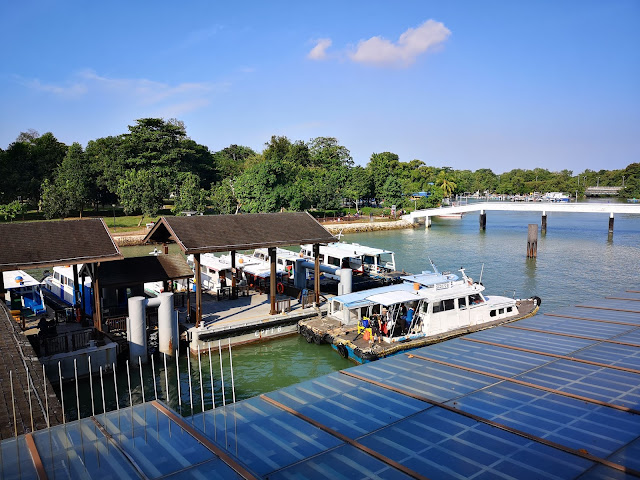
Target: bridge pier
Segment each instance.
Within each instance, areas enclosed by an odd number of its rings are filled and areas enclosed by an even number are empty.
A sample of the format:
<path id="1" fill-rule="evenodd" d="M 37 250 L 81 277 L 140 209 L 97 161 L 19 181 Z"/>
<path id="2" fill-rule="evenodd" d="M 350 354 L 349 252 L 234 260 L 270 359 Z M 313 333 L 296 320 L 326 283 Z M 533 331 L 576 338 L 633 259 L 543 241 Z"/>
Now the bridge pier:
<path id="1" fill-rule="evenodd" d="M 541 233 L 546 233 L 547 227 L 547 216 L 546 211 L 543 211 L 541 219 Z"/>
<path id="2" fill-rule="evenodd" d="M 431 216 L 426 216 L 425 219 L 425 228 L 430 228 L 431 226 Z"/>
<path id="3" fill-rule="evenodd" d="M 608 233 L 613 233 L 614 227 L 614 215 L 612 211 L 610 214 L 609 221 Z"/>
<path id="4" fill-rule="evenodd" d="M 537 258 L 537 246 L 538 232 L 538 228 L 537 224 L 528 224 L 527 252 L 527 258 Z"/>
<path id="5" fill-rule="evenodd" d="M 479 222 L 480 230 L 486 230 L 486 214 L 485 210 L 481 210 L 480 213 L 479 218 Z"/>

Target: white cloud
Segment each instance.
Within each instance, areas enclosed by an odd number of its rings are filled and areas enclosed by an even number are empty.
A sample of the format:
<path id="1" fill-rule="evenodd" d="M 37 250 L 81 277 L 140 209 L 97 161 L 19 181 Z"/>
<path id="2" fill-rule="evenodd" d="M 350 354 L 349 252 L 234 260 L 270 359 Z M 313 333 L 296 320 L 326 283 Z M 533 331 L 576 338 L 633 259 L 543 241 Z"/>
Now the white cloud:
<path id="1" fill-rule="evenodd" d="M 396 44 L 384 38 L 377 36 L 359 42 L 355 50 L 349 53 L 349 58 L 355 62 L 383 66 L 406 67 L 414 63 L 417 57 L 441 45 L 451 34 L 450 30 L 445 27 L 443 23 L 432 20 L 428 20 L 416 28 L 410 28 L 400 35 Z"/>
<path id="2" fill-rule="evenodd" d="M 308 53 L 307 58 L 314 60 L 323 60 L 327 58 L 326 50 L 332 45 L 332 40 L 328 38 L 321 38 L 323 39 L 318 39 L 316 44 L 314 48 Z"/>
<path id="3" fill-rule="evenodd" d="M 153 107 L 165 110 L 174 108 L 183 113 L 201 108 L 209 104 L 210 100 L 214 94 L 226 88 L 230 85 L 225 83 L 195 82 L 185 82 L 173 85 L 142 78 L 113 78 L 102 76 L 91 70 L 83 70 L 74 75 L 71 81 L 60 84 L 46 84 L 36 79 L 23 82 L 29 88 L 65 99 L 109 98 L 112 103 Z"/>

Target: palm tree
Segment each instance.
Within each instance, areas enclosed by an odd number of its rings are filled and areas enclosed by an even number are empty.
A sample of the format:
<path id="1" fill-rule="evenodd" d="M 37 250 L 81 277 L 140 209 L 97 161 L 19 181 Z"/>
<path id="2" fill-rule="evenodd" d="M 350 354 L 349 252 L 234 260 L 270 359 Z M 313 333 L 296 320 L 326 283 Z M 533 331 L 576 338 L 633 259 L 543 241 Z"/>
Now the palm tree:
<path id="1" fill-rule="evenodd" d="M 451 178 L 451 177 L 446 174 L 443 170 L 438 176 L 437 182 L 437 186 L 439 186 L 442 192 L 444 198 L 448 198 L 451 197 L 457 186 L 455 182 Z"/>

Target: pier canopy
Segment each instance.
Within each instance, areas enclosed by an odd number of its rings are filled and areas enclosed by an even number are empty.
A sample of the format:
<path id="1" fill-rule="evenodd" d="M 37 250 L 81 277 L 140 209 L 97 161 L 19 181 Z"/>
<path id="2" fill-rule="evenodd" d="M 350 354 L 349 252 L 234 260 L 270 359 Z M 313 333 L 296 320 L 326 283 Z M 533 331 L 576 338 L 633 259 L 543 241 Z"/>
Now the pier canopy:
<path id="1" fill-rule="evenodd" d="M 177 243 L 185 254 L 205 253 L 253 249 L 264 247 L 274 247 L 307 244 L 329 243 L 335 241 L 334 237 L 311 216 L 305 212 L 283 212 L 275 213 L 172 217 L 162 217 L 145 237 L 144 242 L 166 243 L 172 241 Z"/>
<path id="2" fill-rule="evenodd" d="M 37 222 L 21 222 L 0 224 L 0 271 L 21 269 L 38 268 L 85 263 L 102 262 L 123 259 L 122 254 L 110 234 L 107 227 L 102 219 L 47 221 Z"/>
<path id="3" fill-rule="evenodd" d="M 192 278 L 193 272 L 182 255 L 154 255 L 146 257 L 130 257 L 123 260 L 102 265 L 98 272 L 98 277 L 101 287 L 113 287 L 161 281 L 167 281 Z M 92 273 L 84 268 L 79 273 L 89 275 Z"/>

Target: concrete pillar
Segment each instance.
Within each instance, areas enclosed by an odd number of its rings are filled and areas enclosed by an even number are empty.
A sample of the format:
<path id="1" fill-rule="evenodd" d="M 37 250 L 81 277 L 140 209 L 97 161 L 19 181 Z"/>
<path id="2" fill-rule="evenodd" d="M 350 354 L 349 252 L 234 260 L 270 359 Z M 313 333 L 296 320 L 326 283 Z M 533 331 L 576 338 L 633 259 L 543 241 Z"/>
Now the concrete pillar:
<path id="1" fill-rule="evenodd" d="M 609 222 L 609 227 L 608 229 L 609 233 L 613 233 L 614 227 L 614 216 L 613 212 L 610 213 Z"/>
<path id="2" fill-rule="evenodd" d="M 480 230 L 486 230 L 486 214 L 485 210 L 481 210 L 480 212 L 479 221 Z"/>
<path id="3" fill-rule="evenodd" d="M 527 250 L 527 258 L 533 258 L 537 257 L 537 246 L 538 232 L 538 228 L 537 224 L 529 224 L 528 227 Z"/>
<path id="4" fill-rule="evenodd" d="M 341 287 L 341 294 L 345 294 L 352 293 L 352 270 L 349 268 L 341 268 L 340 271 L 340 279 L 339 290 Z"/>
<path id="5" fill-rule="evenodd" d="M 174 294 L 170 292 L 162 292 L 155 299 L 158 304 L 158 335 L 159 351 L 173 357 L 178 343 L 178 337 L 177 324 L 175 320 L 174 309 Z M 152 305 L 151 301 L 148 302 L 149 306 Z"/>
<path id="6" fill-rule="evenodd" d="M 275 315 L 276 313 L 276 268 L 276 248 L 269 248 L 268 250 L 270 262 L 270 291 L 269 295 L 270 299 L 270 315 Z"/>
<path id="7" fill-rule="evenodd" d="M 546 233 L 547 227 L 547 216 L 546 211 L 543 211 L 541 219 L 541 231 L 542 233 Z"/>
<path id="8" fill-rule="evenodd" d="M 431 216 L 426 216 L 425 219 L 425 228 L 430 228 L 431 226 Z"/>
<path id="9" fill-rule="evenodd" d="M 127 337 L 129 345 L 129 358 L 132 365 L 146 364 L 148 360 L 147 349 L 146 320 L 145 322 L 146 306 L 146 299 L 143 297 L 130 297 L 128 301 L 127 332 Z"/>
<path id="10" fill-rule="evenodd" d="M 294 271 L 294 284 L 296 288 L 301 290 L 306 288 L 306 268 L 302 266 L 306 259 L 302 258 L 298 258 L 295 262 Z"/>

